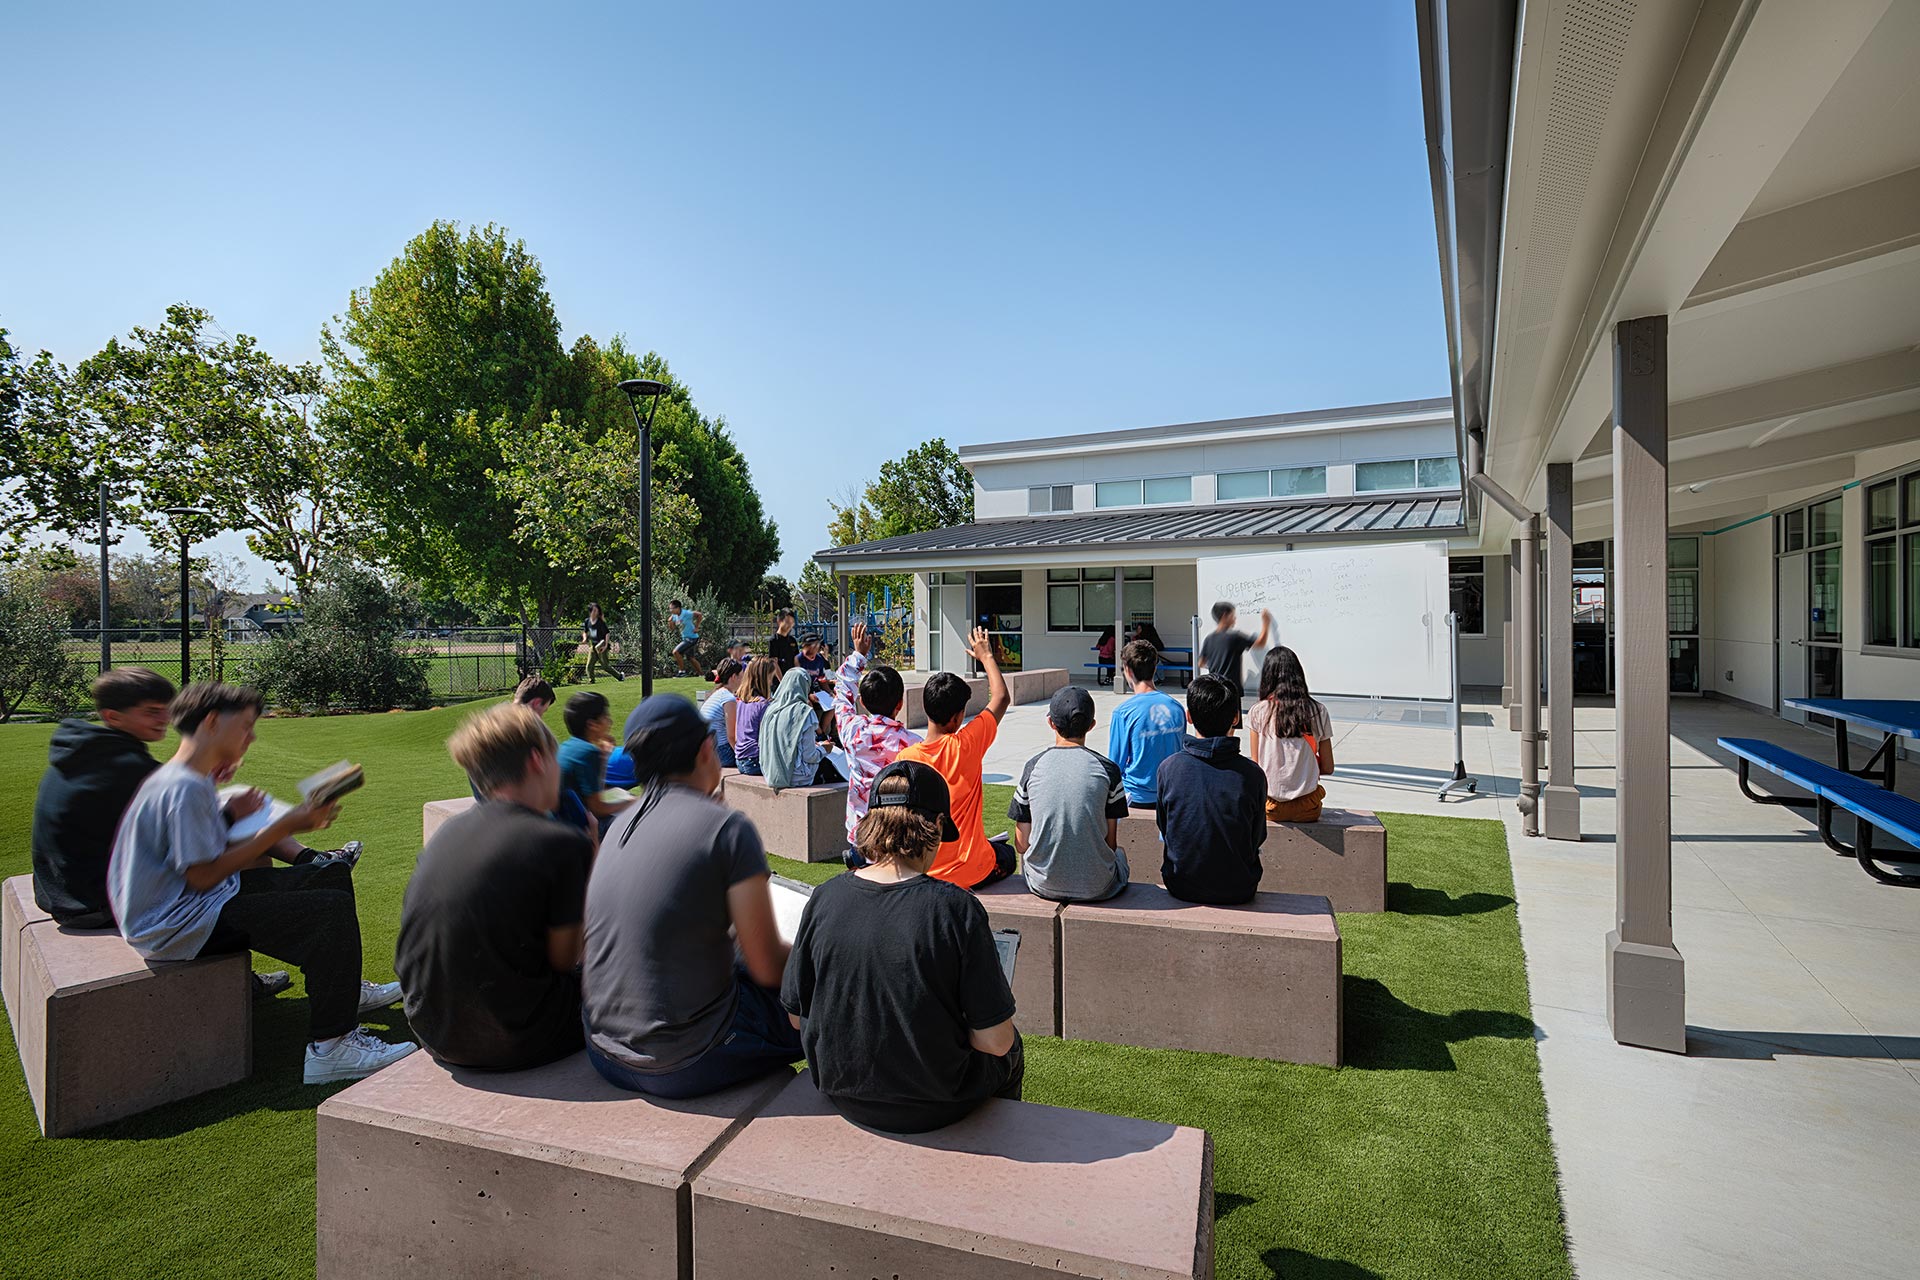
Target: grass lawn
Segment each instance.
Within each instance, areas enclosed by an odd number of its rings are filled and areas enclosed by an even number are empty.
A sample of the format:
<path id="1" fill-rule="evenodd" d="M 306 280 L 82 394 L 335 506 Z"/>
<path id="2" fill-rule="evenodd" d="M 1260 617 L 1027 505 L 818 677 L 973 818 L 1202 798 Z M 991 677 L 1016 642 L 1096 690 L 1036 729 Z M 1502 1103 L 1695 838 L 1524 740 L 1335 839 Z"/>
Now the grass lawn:
<path id="1" fill-rule="evenodd" d="M 1503 829 L 1495 822 L 1387 815 L 1395 879 L 1387 915 L 1343 915 L 1347 1066 L 1340 1070 L 1029 1037 L 1027 1099 L 1200 1126 L 1214 1137 L 1218 1276 L 1240 1278 L 1569 1277 Z M 337 1087 L 304 1087 L 299 1079 L 306 1004 L 296 975 L 295 990 L 256 1008 L 255 1074 L 246 1083 L 55 1143 L 39 1138 L 9 1030 L 0 1057 L 0 1275 L 309 1276 L 313 1273 L 314 1108 Z M 356 873 L 368 977 L 390 979 L 399 900 L 418 845 L 421 801 L 464 793 L 465 783 L 444 752 L 444 738 L 479 703 L 418 713 L 265 720 L 241 777 L 285 797 L 311 768 L 347 756 L 366 765 L 368 785 L 348 800 L 326 841 L 362 838 L 369 848 Z M 0 876 L 27 872 L 30 811 L 51 725 L 0 726 Z M 638 696 L 637 681 L 599 683 L 621 720 Z M 817 882 L 838 869 L 776 861 L 782 873 Z M 371 1021 L 392 1039 L 406 1032 L 397 1008 Z M 1004 812 L 1010 788 L 988 787 L 989 826 Z M 663 681 L 660 687 L 691 691 L 694 681 Z"/>

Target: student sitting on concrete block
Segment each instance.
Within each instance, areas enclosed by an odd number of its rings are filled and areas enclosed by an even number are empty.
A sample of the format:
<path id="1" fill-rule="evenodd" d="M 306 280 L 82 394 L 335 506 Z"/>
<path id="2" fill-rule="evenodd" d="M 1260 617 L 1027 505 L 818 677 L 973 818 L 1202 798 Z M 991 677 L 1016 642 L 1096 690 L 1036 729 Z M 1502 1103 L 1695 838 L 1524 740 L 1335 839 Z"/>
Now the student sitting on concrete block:
<path id="1" fill-rule="evenodd" d="M 781 679 L 768 704 L 759 729 L 760 755 L 763 775 L 772 791 L 839 783 L 843 781 L 821 742 L 821 708 L 812 699 L 812 677 L 803 671 L 789 671 Z"/>
<path id="2" fill-rule="evenodd" d="M 1209 671 L 1195 678 L 1187 694 L 1187 708 L 1198 737 L 1185 740 L 1182 751 L 1163 762 L 1157 780 L 1160 799 L 1157 820 L 1163 843 L 1162 883 L 1176 899 L 1211 905 L 1233 905 L 1252 901 L 1263 872 L 1258 849 L 1267 837 L 1266 779 L 1260 768 L 1242 754 L 1233 732 L 1239 721 L 1240 686 L 1228 677 Z"/>
<path id="3" fill-rule="evenodd" d="M 1090 902 L 1108 899 L 1126 887 L 1129 877 L 1128 861 L 1118 845 L 1118 820 L 1127 816 L 1129 806 L 1119 766 L 1085 746 L 1085 738 L 1095 723 L 1094 701 L 1086 690 L 1071 685 L 1056 692 L 1049 703 L 1049 722 L 1055 733 L 1055 745 L 1030 758 L 1023 770 L 1009 809 L 1029 891 L 1041 897 L 1060 902 Z"/>
<path id="4" fill-rule="evenodd" d="M 627 746 L 645 793 L 632 812 L 617 822 L 596 861 L 588 884 L 583 992 L 588 1057 L 611 1084 L 657 1097 L 692 1098 L 720 1090 L 800 1060 L 800 1039 L 780 1007 L 777 990 L 789 950 L 778 934 L 764 846 L 747 818 L 713 798 L 723 776 L 712 737 L 689 699 L 660 693 L 642 701 L 628 722 Z"/>
<path id="5" fill-rule="evenodd" d="M 1178 702 L 1155 687 L 1160 652 L 1151 644 L 1138 639 L 1121 650 L 1120 662 L 1132 691 L 1115 710 L 1109 732 L 1109 756 L 1121 770 L 1128 799 L 1132 805 L 1156 809 L 1159 798 L 1157 776 L 1161 762 L 1180 751 L 1187 737 L 1187 715 Z"/>
<path id="6" fill-rule="evenodd" d="M 544 723 L 524 707 L 505 703 L 466 720 L 448 742 L 448 751 L 483 797 L 481 803 L 444 823 L 421 852 L 404 894 L 395 960 L 410 1025 L 434 1058 L 450 1066 L 516 1071 L 552 1062 L 582 1048 L 579 967 L 585 891 L 594 848 L 585 832 L 550 817 L 562 787 L 556 740 Z"/>
<path id="7" fill-rule="evenodd" d="M 839 734 L 849 767 L 846 825 L 847 849 L 856 850 L 858 829 L 868 810 L 868 799 L 873 781 L 906 747 L 921 742 L 920 736 L 908 730 L 898 717 L 905 698 L 904 682 L 896 669 L 884 663 L 867 666 L 873 640 L 863 622 L 852 623 L 851 650 L 836 674 L 833 704 Z M 850 864 L 858 865 L 857 855 Z"/>
<path id="8" fill-rule="evenodd" d="M 930 766 L 901 760 L 879 772 L 858 838 L 866 866 L 818 885 L 806 903 L 785 973 L 780 1000 L 801 1037 L 815 1085 L 842 1115 L 858 1124 L 891 1133 L 920 1133 L 958 1122 L 991 1096 L 1019 1099 L 1024 1069 L 1023 1047 L 1012 1021 L 1016 1008 L 983 906 L 967 891 L 926 874 L 943 841 L 956 835 L 946 783 Z"/>
<path id="9" fill-rule="evenodd" d="M 957 837 L 943 844 L 928 874 L 966 888 L 977 888 L 1006 878 L 1017 869 L 1017 855 L 1010 841 L 987 838 L 982 823 L 983 759 L 1012 700 L 994 653 L 991 639 L 985 629 L 976 626 L 971 633 L 969 651 L 987 673 L 989 702 L 973 720 L 962 725 L 972 692 L 966 682 L 952 672 L 936 672 L 923 687 L 923 703 L 929 723 L 925 741 L 905 747 L 897 758 L 927 764 L 941 774 L 949 789 Z"/>
<path id="10" fill-rule="evenodd" d="M 360 979 L 361 941 L 350 866 L 336 860 L 285 867 L 254 867 L 261 855 L 285 838 L 331 824 L 338 802 L 300 803 L 251 838 L 231 843 L 214 779 L 237 765 L 251 743 L 262 702 L 257 690 L 211 682 L 189 685 L 172 702 L 169 714 L 181 740 L 175 756 L 145 780 L 119 826 L 109 870 L 109 893 L 123 939 L 148 960 L 173 961 L 248 949 L 290 962 L 304 970 L 310 1002 L 310 1040 L 305 1053 L 304 1082 L 314 1084 L 365 1077 L 418 1048 L 413 1043 L 389 1044 L 357 1028 L 359 1016 L 393 1004 L 401 995 L 398 983 L 372 984 Z M 256 791 L 246 798 L 246 817 L 267 800 Z"/>
<path id="11" fill-rule="evenodd" d="M 1319 820 L 1326 791 L 1319 780 L 1334 770 L 1331 721 L 1324 706 L 1312 698 L 1298 656 L 1287 646 L 1275 646 L 1265 657 L 1259 684 L 1259 699 L 1248 718 L 1252 752 L 1266 779 L 1266 816 L 1270 821 L 1309 823 Z"/>

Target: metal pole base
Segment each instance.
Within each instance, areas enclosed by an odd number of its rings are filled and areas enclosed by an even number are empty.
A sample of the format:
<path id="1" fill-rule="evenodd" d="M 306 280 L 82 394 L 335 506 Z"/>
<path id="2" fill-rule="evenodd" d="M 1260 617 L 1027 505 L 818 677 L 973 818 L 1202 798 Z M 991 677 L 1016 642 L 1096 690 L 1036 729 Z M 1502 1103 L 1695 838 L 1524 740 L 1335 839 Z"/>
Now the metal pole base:
<path id="1" fill-rule="evenodd" d="M 1477 793 L 1477 778 L 1466 775 L 1463 762 L 1456 761 L 1454 776 L 1440 787 L 1436 793 L 1436 798 L 1444 802 L 1448 795 L 1457 791 L 1472 794 Z"/>

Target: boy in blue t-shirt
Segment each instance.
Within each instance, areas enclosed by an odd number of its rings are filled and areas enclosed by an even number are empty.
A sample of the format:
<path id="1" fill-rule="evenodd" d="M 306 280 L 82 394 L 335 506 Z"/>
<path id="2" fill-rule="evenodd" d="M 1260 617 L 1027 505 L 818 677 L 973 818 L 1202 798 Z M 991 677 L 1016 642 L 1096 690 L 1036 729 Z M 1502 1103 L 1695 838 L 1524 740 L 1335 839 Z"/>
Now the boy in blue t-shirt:
<path id="1" fill-rule="evenodd" d="M 590 820 L 581 823 L 583 829 L 592 828 L 603 836 L 612 819 L 630 803 L 610 804 L 601 796 L 606 787 L 606 765 L 611 743 L 611 711 L 607 698 L 597 692 L 586 691 L 570 696 L 562 715 L 570 737 L 558 747 L 557 757 L 563 786 L 559 815 L 568 817 L 572 807 L 566 802 L 569 795 L 577 801 Z"/>
<path id="2" fill-rule="evenodd" d="M 1108 756 L 1120 769 L 1129 804 L 1156 810 L 1159 802 L 1158 773 L 1162 761 L 1180 752 L 1187 734 L 1187 713 L 1177 700 L 1156 690 L 1154 682 L 1158 664 L 1158 651 L 1146 641 L 1133 641 L 1121 650 L 1120 661 L 1134 694 L 1120 703 L 1113 716 L 1108 743 Z"/>

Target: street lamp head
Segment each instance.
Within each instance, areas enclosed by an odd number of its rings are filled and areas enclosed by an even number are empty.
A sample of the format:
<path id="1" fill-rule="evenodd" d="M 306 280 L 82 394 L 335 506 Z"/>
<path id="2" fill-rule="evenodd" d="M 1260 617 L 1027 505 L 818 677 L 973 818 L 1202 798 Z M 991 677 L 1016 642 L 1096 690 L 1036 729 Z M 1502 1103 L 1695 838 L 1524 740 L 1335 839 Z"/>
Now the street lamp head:
<path id="1" fill-rule="evenodd" d="M 665 383 L 648 379 L 629 379 L 618 383 L 619 388 L 631 397 L 636 399 L 642 396 L 658 397 L 667 389 Z"/>
<path id="2" fill-rule="evenodd" d="M 181 518 L 198 516 L 209 517 L 215 513 L 209 509 L 195 506 L 174 506 L 163 509 L 163 513 L 177 518 Z"/>

